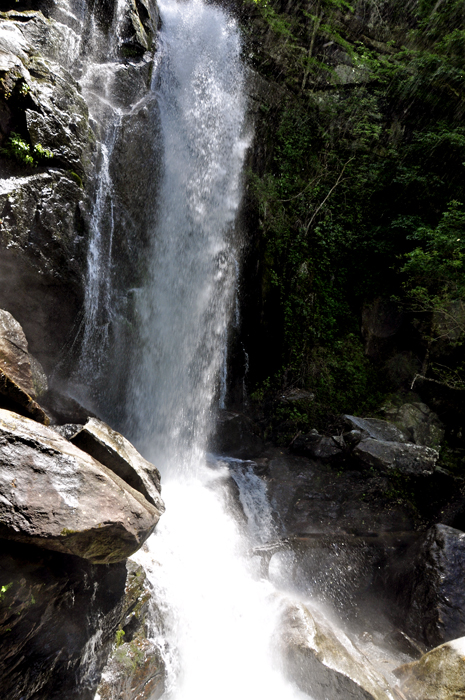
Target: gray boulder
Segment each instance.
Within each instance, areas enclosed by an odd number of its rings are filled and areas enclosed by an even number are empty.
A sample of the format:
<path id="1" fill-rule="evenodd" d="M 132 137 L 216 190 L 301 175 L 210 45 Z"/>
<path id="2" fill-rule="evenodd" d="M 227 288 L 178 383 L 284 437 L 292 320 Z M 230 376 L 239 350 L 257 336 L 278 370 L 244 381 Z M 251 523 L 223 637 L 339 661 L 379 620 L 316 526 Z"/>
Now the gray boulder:
<path id="1" fill-rule="evenodd" d="M 134 489 L 138 491 L 153 505 L 163 513 L 164 507 L 160 495 L 160 475 L 155 466 L 143 458 L 130 442 L 119 433 L 113 430 L 103 422 L 95 418 L 90 418 L 87 423 L 69 438 L 72 443 L 110 469 Z"/>
<path id="2" fill-rule="evenodd" d="M 401 682 L 400 688 L 406 700 L 463 700 L 465 696 L 464 678 L 465 674 L 465 636 L 446 643 L 430 651 L 417 661 L 399 667 L 394 672 Z"/>
<path id="3" fill-rule="evenodd" d="M 324 462 L 329 462 L 333 461 L 342 455 L 343 451 L 340 439 L 337 437 L 323 437 L 315 432 L 299 436 L 294 440 L 291 446 L 292 451 L 297 454 L 311 458 L 320 460 Z"/>
<path id="4" fill-rule="evenodd" d="M 343 418 L 351 430 L 356 430 L 361 431 L 362 437 L 366 437 L 387 442 L 400 442 L 398 443 L 408 442 L 408 438 L 401 430 L 391 423 L 383 420 L 372 418 L 362 418 L 344 414 Z"/>
<path id="5" fill-rule="evenodd" d="M 439 457 L 438 452 L 431 448 L 408 443 L 386 441 L 369 438 L 361 441 L 354 449 L 352 455 L 365 465 L 385 473 L 395 470 L 405 475 L 428 475 L 432 473 Z"/>
<path id="6" fill-rule="evenodd" d="M 388 408 L 385 412 L 386 417 L 396 425 L 408 438 L 412 442 L 416 444 L 436 448 L 442 443 L 445 434 L 444 427 L 436 414 L 430 410 L 428 406 L 421 402 L 416 402 L 412 403 L 406 403 L 399 407 Z"/>
<path id="7" fill-rule="evenodd" d="M 328 621 L 321 614 L 317 614 L 301 604 L 288 605 L 283 617 L 282 643 L 285 666 L 289 678 L 295 682 L 301 690 L 316 700 L 326 700 L 330 698 L 344 698 L 344 700 L 394 700 L 394 695 L 385 679 L 371 665 L 368 660 L 352 643 L 342 631 L 334 631 Z"/>
<path id="8" fill-rule="evenodd" d="M 161 509 L 156 508 L 112 471 L 45 426 L 5 410 L 0 411 L 0 537 L 80 556 L 94 563 L 106 564 L 121 561 L 137 550 L 153 531 L 161 513 Z"/>

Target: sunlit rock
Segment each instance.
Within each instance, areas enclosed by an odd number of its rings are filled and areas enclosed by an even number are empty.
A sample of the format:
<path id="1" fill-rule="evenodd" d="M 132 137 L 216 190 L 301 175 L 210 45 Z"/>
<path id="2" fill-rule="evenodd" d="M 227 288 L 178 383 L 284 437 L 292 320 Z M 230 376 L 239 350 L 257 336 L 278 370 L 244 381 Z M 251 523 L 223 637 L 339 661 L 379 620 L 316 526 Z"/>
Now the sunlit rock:
<path id="1" fill-rule="evenodd" d="M 113 472 L 49 428 L 5 410 L 0 411 L 0 537 L 11 539 L 83 557 L 94 563 L 106 564 L 121 561 L 137 550 L 153 531 L 162 512 Z"/>
<path id="2" fill-rule="evenodd" d="M 465 636 L 446 643 L 430 651 L 417 661 L 402 666 L 394 671 L 401 682 L 401 690 L 406 700 L 463 700 L 465 696 Z"/>
<path id="3" fill-rule="evenodd" d="M 287 607 L 283 616 L 282 643 L 287 674 L 303 692 L 307 693 L 315 700 L 326 700 L 330 698 L 340 698 L 346 700 L 394 700 L 394 696 L 385 678 L 372 667 L 368 660 L 352 643 L 345 634 L 338 630 L 337 635 L 327 620 L 321 615 L 311 612 L 302 604 L 296 603 Z"/>
<path id="4" fill-rule="evenodd" d="M 119 433 L 113 430 L 103 422 L 95 418 L 90 418 L 84 427 L 77 432 L 70 439 L 72 443 L 110 469 L 134 489 L 138 491 L 153 505 L 162 512 L 164 508 L 160 495 L 160 474 L 155 466 L 143 458 L 130 442 Z"/>
<path id="5" fill-rule="evenodd" d="M 368 467 L 372 467 L 384 473 L 395 470 L 401 474 L 412 475 L 431 474 L 439 457 L 438 452 L 431 448 L 413 444 L 378 440 L 369 438 L 361 441 L 354 449 L 352 453 L 354 457 Z"/>
<path id="6" fill-rule="evenodd" d="M 363 438 L 370 438 L 381 441 L 403 443 L 408 442 L 407 436 L 393 424 L 387 421 L 373 418 L 362 418 L 350 415 L 345 415 L 344 419 L 348 426 L 353 430 L 360 430 Z"/>

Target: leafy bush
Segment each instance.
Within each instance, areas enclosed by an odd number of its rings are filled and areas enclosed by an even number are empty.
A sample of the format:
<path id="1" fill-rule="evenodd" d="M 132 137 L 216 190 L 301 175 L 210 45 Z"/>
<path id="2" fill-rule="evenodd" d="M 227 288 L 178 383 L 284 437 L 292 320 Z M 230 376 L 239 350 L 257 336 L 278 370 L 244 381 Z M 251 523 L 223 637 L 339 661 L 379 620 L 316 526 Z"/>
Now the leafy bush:
<path id="1" fill-rule="evenodd" d="M 40 143 L 32 146 L 28 143 L 16 132 L 12 132 L 6 143 L 6 147 L 2 148 L 1 152 L 5 155 L 18 161 L 19 162 L 31 167 L 35 167 L 44 160 L 49 159 L 54 157 L 53 152 L 43 147 Z"/>

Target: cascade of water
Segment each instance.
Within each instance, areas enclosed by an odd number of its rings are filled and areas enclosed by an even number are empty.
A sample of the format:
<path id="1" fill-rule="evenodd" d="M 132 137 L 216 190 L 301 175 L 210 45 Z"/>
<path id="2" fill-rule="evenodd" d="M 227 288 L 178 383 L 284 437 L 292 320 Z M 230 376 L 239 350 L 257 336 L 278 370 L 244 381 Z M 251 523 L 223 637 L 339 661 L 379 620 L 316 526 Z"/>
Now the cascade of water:
<path id="1" fill-rule="evenodd" d="M 93 124 L 98 131 L 97 135 L 100 142 L 100 162 L 97 169 L 96 190 L 90 225 L 90 239 L 87 260 L 87 272 L 82 339 L 79 364 L 74 379 L 76 394 L 86 403 L 93 403 L 85 388 L 79 388 L 81 377 L 92 377 L 92 381 L 97 384 L 103 365 L 102 359 L 108 347 L 112 302 L 112 260 L 114 229 L 114 189 L 111 174 L 111 160 L 123 116 L 123 110 L 116 104 L 113 93 L 113 87 L 119 68 L 118 49 L 127 0 L 117 0 L 112 25 L 108 33 L 109 43 L 98 27 L 94 15 L 91 16 L 92 29 L 89 34 L 87 59 L 82 67 L 80 82 Z"/>
<path id="2" fill-rule="evenodd" d="M 163 174 L 158 204 L 158 217 L 151 253 L 151 275 L 139 293 L 138 308 L 142 348 L 131 378 L 132 397 L 128 433 L 161 469 L 166 510 L 155 534 L 135 557 L 144 564 L 155 590 L 156 601 L 164 616 L 163 634 L 153 621 L 152 638 L 159 644 L 169 671 L 165 696 L 176 700 L 244 699 L 290 700 L 304 696 L 283 678 L 272 659 L 270 649 L 280 604 L 270 584 L 260 579 L 254 564 L 245 556 L 253 543 L 270 536 L 271 520 L 262 508 L 262 520 L 255 520 L 248 538 L 228 513 L 221 494 L 230 471 L 225 465 L 207 466 L 204 453 L 223 356 L 228 318 L 234 314 L 235 244 L 235 217 L 240 201 L 240 180 L 247 140 L 244 134 L 245 99 L 240 40 L 236 23 L 223 10 L 202 0 L 159 0 L 162 23 L 159 70 L 153 81 L 160 107 L 164 150 Z M 248 466 L 237 466 L 236 481 L 240 483 L 244 509 L 251 512 L 253 505 L 263 506 L 264 494 Z"/>

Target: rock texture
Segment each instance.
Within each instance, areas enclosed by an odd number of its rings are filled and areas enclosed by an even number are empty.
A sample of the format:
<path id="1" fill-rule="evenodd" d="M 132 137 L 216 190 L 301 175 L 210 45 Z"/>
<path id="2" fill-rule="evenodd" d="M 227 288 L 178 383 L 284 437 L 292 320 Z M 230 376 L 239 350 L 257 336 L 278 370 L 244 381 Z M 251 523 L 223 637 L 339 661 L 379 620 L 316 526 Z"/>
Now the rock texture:
<path id="1" fill-rule="evenodd" d="M 8 411 L 0 410 L 0 536 L 71 554 L 76 554 L 94 563 L 114 563 L 122 560 L 138 549 L 152 532 L 162 512 L 110 470 L 48 428 Z"/>
<path id="2" fill-rule="evenodd" d="M 386 417 L 396 425 L 408 438 L 412 442 L 416 444 L 438 449 L 444 438 L 444 427 L 436 414 L 425 404 L 421 402 L 405 403 L 399 407 L 388 408 L 385 412 Z"/>
<path id="3" fill-rule="evenodd" d="M 400 667 L 395 672 L 401 682 L 401 690 L 406 700 L 463 700 L 465 693 L 464 677 L 465 673 L 465 636 L 444 644 L 432 650 L 417 661 Z"/>
<path id="4" fill-rule="evenodd" d="M 437 524 L 428 530 L 419 543 L 407 552 L 403 560 L 393 563 L 389 578 L 391 588 L 396 591 L 397 599 L 403 612 L 402 623 L 413 636 L 424 641 L 430 647 L 438 645 L 465 634 L 465 592 L 463 586 L 465 575 L 465 533 L 445 525 Z"/>
<path id="5" fill-rule="evenodd" d="M 1 696 L 5 700 L 92 700 L 102 671 L 118 628 L 137 606 L 138 594 L 128 595 L 128 588 L 133 589 L 131 576 L 123 563 L 106 566 L 94 565 L 80 558 L 14 542 L 0 540 L 0 678 Z"/>
<path id="6" fill-rule="evenodd" d="M 84 427 L 78 430 L 70 439 L 72 443 L 110 469 L 134 489 L 138 491 L 153 505 L 162 513 L 164 508 L 160 496 L 160 475 L 155 466 L 142 457 L 128 440 L 101 421 L 95 418 L 90 418 Z"/>
<path id="7" fill-rule="evenodd" d="M 388 472 L 393 469 L 402 474 L 411 475 L 431 474 L 439 457 L 438 452 L 434 449 L 414 444 L 377 440 L 368 438 L 360 442 L 353 450 L 353 456 L 367 466 L 372 467 L 382 472 Z"/>
<path id="8" fill-rule="evenodd" d="M 219 411 L 216 433 L 211 444 L 211 449 L 215 452 L 237 458 L 242 459 L 251 459 L 260 455 L 264 448 L 264 444 L 260 436 L 257 428 L 251 419 L 242 414 L 226 411 Z"/>
<path id="9" fill-rule="evenodd" d="M 159 649 L 147 636 L 149 619 L 153 612 L 154 605 L 153 592 L 148 582 L 144 569 L 129 559 L 127 565 L 128 572 L 124 600 L 124 612 L 115 639 L 109 659 L 103 671 L 102 677 L 94 700 L 159 700 L 165 689 L 165 668 Z"/>
<path id="10" fill-rule="evenodd" d="M 285 666 L 289 676 L 301 690 L 316 700 L 326 700 L 330 698 L 344 698 L 344 700 L 394 700 L 395 696 L 382 676 L 375 671 L 368 661 L 341 631 L 335 632 L 323 617 L 310 612 L 303 604 L 294 604 L 287 609 L 284 615 L 282 639 Z"/>

